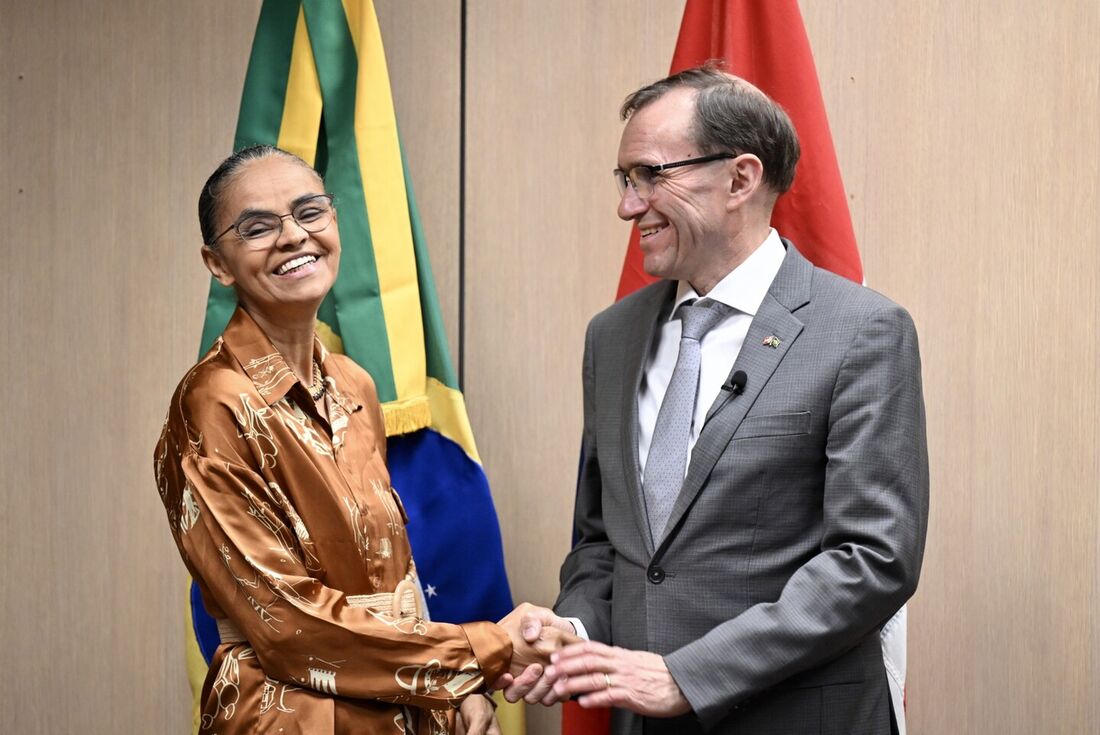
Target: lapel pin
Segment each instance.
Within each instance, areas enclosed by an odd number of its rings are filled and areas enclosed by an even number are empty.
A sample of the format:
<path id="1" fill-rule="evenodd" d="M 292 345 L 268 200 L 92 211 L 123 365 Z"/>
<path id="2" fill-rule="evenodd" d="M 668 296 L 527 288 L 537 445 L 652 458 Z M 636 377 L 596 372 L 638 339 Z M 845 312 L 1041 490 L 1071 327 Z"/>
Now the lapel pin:
<path id="1" fill-rule="evenodd" d="M 781 341 L 774 334 L 765 338 L 762 344 L 773 349 L 777 349 L 781 345 Z"/>

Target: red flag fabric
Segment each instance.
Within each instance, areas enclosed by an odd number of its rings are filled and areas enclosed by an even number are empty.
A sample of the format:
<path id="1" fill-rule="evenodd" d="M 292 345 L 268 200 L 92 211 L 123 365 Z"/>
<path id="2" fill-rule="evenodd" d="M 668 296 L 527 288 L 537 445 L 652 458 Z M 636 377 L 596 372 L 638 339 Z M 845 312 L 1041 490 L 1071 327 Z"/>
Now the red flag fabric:
<path id="1" fill-rule="evenodd" d="M 786 110 L 798 133 L 802 152 L 793 187 L 777 201 L 771 224 L 785 237 L 794 242 L 801 253 L 814 264 L 861 283 L 863 272 L 812 54 L 797 0 L 687 0 L 670 74 L 698 66 L 712 59 L 725 60 L 727 70 L 757 86 Z M 638 232 L 633 228 L 616 297 L 622 297 L 656 280 L 644 272 Z"/>
<path id="2" fill-rule="evenodd" d="M 814 264 L 860 283 L 864 280 L 861 263 L 812 54 L 797 0 L 687 0 L 669 74 L 698 66 L 712 59 L 725 60 L 727 70 L 757 86 L 785 109 L 797 130 L 802 152 L 793 187 L 779 199 L 773 212 L 772 225 L 785 237 L 795 243 L 801 253 Z M 585 710 L 574 702 L 564 703 L 562 735 L 598 735 L 609 732 L 610 710 Z M 616 297 L 620 299 L 657 279 L 644 272 L 638 229 L 633 227 Z"/>
<path id="3" fill-rule="evenodd" d="M 610 730 L 610 708 L 584 709 L 574 701 L 568 701 L 563 704 L 561 735 L 606 735 Z"/>

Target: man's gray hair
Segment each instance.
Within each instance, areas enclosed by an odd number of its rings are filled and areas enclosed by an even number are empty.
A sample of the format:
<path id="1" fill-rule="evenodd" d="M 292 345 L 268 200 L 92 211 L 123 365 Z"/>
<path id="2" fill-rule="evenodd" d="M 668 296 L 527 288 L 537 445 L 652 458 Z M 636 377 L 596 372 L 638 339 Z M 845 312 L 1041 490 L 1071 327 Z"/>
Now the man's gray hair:
<path id="1" fill-rule="evenodd" d="M 762 92 L 743 80 L 721 70 L 719 62 L 709 62 L 703 66 L 685 70 L 643 87 L 628 96 L 620 109 L 621 118 L 625 121 L 634 113 L 652 103 L 674 89 L 685 87 L 697 90 L 693 128 L 693 137 L 701 155 L 724 152 L 754 154 L 763 162 L 763 179 L 776 193 L 783 193 L 791 187 L 800 153 L 797 134 L 789 117 L 779 105 Z"/>

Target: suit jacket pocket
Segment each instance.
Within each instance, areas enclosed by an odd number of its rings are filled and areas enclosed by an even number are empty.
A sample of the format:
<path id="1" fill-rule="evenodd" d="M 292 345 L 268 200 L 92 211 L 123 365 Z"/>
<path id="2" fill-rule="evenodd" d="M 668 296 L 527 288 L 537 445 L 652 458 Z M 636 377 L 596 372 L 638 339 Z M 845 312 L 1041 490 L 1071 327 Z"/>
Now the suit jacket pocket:
<path id="1" fill-rule="evenodd" d="M 809 434 L 811 425 L 811 413 L 807 411 L 800 412 L 753 416 L 749 416 L 744 419 L 733 436 L 734 440 L 753 438 Z"/>

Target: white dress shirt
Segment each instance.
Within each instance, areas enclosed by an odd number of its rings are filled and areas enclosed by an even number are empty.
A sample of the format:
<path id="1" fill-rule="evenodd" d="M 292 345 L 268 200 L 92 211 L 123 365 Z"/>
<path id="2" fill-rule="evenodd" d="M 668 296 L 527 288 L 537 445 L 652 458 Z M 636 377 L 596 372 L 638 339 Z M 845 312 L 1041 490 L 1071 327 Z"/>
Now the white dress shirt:
<path id="1" fill-rule="evenodd" d="M 772 228 L 764 242 L 743 262 L 721 280 L 705 297 L 733 307 L 733 312 L 705 335 L 700 344 L 701 365 L 697 396 L 688 444 L 688 460 L 702 429 L 706 415 L 730 373 L 743 344 L 752 320 L 764 299 L 785 257 L 785 249 L 776 231 Z M 638 444 L 640 467 L 643 476 L 657 416 L 677 360 L 681 335 L 681 322 L 674 314 L 681 303 L 701 297 L 687 281 L 679 281 L 675 301 L 668 318 L 659 328 L 649 354 L 637 399 L 639 427 Z"/>

